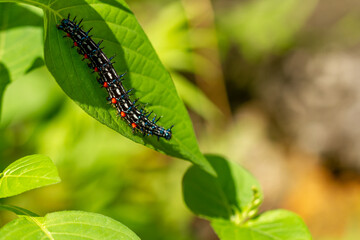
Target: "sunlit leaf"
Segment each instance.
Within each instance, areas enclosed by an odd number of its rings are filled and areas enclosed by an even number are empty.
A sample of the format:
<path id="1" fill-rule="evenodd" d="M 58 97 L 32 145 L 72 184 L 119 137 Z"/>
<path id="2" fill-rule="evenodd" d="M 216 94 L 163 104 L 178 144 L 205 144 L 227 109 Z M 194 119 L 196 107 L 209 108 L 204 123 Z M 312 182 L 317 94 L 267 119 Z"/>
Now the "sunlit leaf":
<path id="1" fill-rule="evenodd" d="M 185 107 L 178 95 L 169 74 L 160 61 L 147 37 L 131 11 L 124 1 L 76 0 L 72 1 L 40 0 L 28 2 L 30 1 L 18 1 L 43 8 L 45 15 L 45 63 L 48 68 L 67 95 L 89 114 L 97 120 L 136 142 L 140 143 L 169 155 L 189 160 L 211 172 L 210 166 L 199 150 L 191 122 Z M 163 116 L 159 124 L 167 128 L 174 124 L 172 140 L 168 141 L 162 139 L 158 141 L 156 137 L 144 137 L 140 134 L 133 134 L 131 129 L 126 122 L 117 117 L 116 112 L 106 101 L 107 95 L 106 91 L 99 88 L 96 77 L 82 60 L 82 57 L 72 47 L 72 41 L 63 38 L 64 33 L 58 30 L 56 26 L 63 19 L 69 14 L 79 19 L 84 18 L 82 24 L 85 30 L 94 27 L 92 32 L 94 41 L 104 40 L 104 52 L 109 56 L 116 55 L 114 67 L 119 73 L 128 72 L 123 83 L 127 89 L 135 88 L 134 99 L 140 97 L 140 103 L 148 104 L 145 109 L 152 110 L 159 116 Z"/>
<path id="2" fill-rule="evenodd" d="M 311 240 L 312 238 L 310 233 L 302 219 L 292 212 L 284 210 L 275 210 L 273 211 L 269 211 L 262 214 L 257 218 L 250 220 L 243 225 L 239 226 L 228 221 L 218 220 L 213 221 L 211 224 L 221 240 L 291 240 Z"/>
<path id="3" fill-rule="evenodd" d="M 9 84 L 4 93 L 3 99 L 2 118 L 0 123 L 0 127 L 8 126 L 10 123 L 21 121 L 30 117 L 32 118 L 45 115 L 52 111 L 56 111 L 56 103 L 64 100 L 58 100 L 65 97 L 59 89 L 50 73 L 45 66 L 34 68 L 20 79 Z"/>
<path id="4" fill-rule="evenodd" d="M 0 198 L 16 195 L 29 190 L 48 185 L 56 183 L 60 181 L 57 171 L 56 167 L 48 157 L 41 155 L 31 155 L 20 159 L 14 162 L 7 167 L 0 175 Z"/>
<path id="5" fill-rule="evenodd" d="M 8 70 L 11 80 L 15 80 L 24 75 L 35 59 L 43 56 L 43 24 L 41 15 L 31 10 L 27 7 L 13 3 L 0 3 L 0 62 L 5 65 Z"/>
<path id="6" fill-rule="evenodd" d="M 139 237 L 124 225 L 108 217 L 99 214 L 76 211 L 66 211 L 62 212 L 57 212 L 48 214 L 44 217 L 21 216 L 17 219 L 9 223 L 0 229 L 0 239 L 13 240 L 21 239 L 25 240 L 48 239 L 54 240 L 57 239 L 72 239 L 76 240 L 83 239 L 120 240 L 136 240 L 140 239 Z"/>

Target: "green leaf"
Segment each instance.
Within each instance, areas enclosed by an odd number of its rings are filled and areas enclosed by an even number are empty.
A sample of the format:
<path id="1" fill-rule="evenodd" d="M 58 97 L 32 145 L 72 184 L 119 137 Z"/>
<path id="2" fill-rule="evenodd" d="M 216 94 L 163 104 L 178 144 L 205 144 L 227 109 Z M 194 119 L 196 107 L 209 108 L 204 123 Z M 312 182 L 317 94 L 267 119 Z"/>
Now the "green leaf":
<path id="1" fill-rule="evenodd" d="M 10 77 L 8 72 L 5 66 L 5 65 L 0 62 L 0 120 L 1 118 L 1 111 L 3 95 L 6 87 L 10 82 Z"/>
<path id="2" fill-rule="evenodd" d="M 48 157 L 41 155 L 31 155 L 20 159 L 14 162 L 7 167 L 0 175 L 0 198 L 16 195 L 29 190 L 48 185 L 56 183 L 60 181 L 57 171 L 56 167 Z"/>
<path id="3" fill-rule="evenodd" d="M 290 240 L 308 240 L 312 239 L 311 235 L 305 224 L 301 218 L 292 212 L 284 210 L 275 210 L 273 211 L 269 211 L 262 214 L 257 218 L 250 220 L 245 224 L 241 226 L 236 225 L 228 221 L 220 220 L 214 220 L 211 224 L 221 240 Z"/>
<path id="4" fill-rule="evenodd" d="M 216 118 L 223 118 L 223 115 L 216 105 L 212 103 L 202 91 L 179 74 L 174 72 L 172 75 L 177 89 L 179 94 L 185 103 L 191 110 L 195 112 L 206 120 L 210 121 Z"/>
<path id="5" fill-rule="evenodd" d="M 42 57 L 43 47 L 42 30 L 43 32 L 43 23 L 41 13 L 34 11 L 34 8 L 29 8 L 29 6 L 24 6 L 13 3 L 0 3 L 0 62 L 5 65 L 8 70 L 11 80 L 15 80 L 26 74 L 26 70 L 30 67 L 35 58 Z"/>
<path id="6" fill-rule="evenodd" d="M 22 216 L 18 219 L 14 220 L 3 227 L 0 231 L 0 239 L 13 240 L 21 239 L 26 240 L 49 239 L 53 240 L 61 239 L 72 240 L 90 239 L 113 240 L 121 239 L 122 240 L 138 240 L 140 238 L 128 228 L 122 224 L 108 217 L 99 214 L 76 211 L 64 211 L 47 214 L 45 217 L 38 217 Z"/>
<path id="7" fill-rule="evenodd" d="M 150 42 L 128 6 L 123 0 L 113 1 L 87 0 L 62 1 L 52 0 L 38 0 L 28 1 L 24 0 L 16 2 L 28 3 L 43 9 L 45 13 L 45 64 L 65 93 L 90 115 L 102 123 L 108 126 L 131 140 L 172 156 L 182 158 L 201 166 L 208 171 L 212 172 L 210 165 L 200 152 L 190 118 L 184 105 L 178 95 L 169 74 L 160 61 Z M 116 111 L 106 102 L 107 95 L 106 90 L 100 89 L 95 77 L 85 63 L 81 61 L 82 57 L 71 47 L 73 43 L 68 39 L 63 38 L 64 33 L 56 28 L 62 18 L 66 18 L 69 13 L 79 19 L 84 18 L 83 24 L 85 31 L 93 26 L 92 34 L 95 41 L 105 40 L 102 46 L 105 46 L 104 52 L 108 56 L 116 55 L 114 67 L 119 74 L 128 72 L 123 83 L 126 89 L 135 88 L 134 99 L 139 97 L 141 103 L 147 104 L 146 109 L 154 112 L 159 116 L 163 116 L 159 124 L 167 128 L 174 124 L 172 140 L 168 141 L 162 139 L 158 141 L 156 137 L 144 137 L 140 134 L 133 134 L 131 129 L 126 122 L 117 117 Z"/>
<path id="8" fill-rule="evenodd" d="M 206 157 L 216 172 L 217 178 L 196 166 L 190 167 L 183 177 L 183 193 L 185 202 L 190 209 L 196 214 L 208 218 L 216 218 L 231 219 L 236 222 L 244 221 L 247 218 L 251 217 L 249 214 L 253 213 L 261 203 L 262 195 L 256 192 L 260 190 L 260 186 L 256 179 L 247 171 L 237 164 L 215 155 L 206 155 Z"/>
<path id="9" fill-rule="evenodd" d="M 296 34 L 306 22 L 306 21 L 316 7 L 318 0 L 268 0 L 266 1 L 249 1 L 243 4 L 240 4 L 232 9 L 220 18 L 220 25 L 222 25 L 222 29 L 226 29 L 228 35 L 232 37 L 238 43 L 243 55 L 250 60 L 256 60 L 262 56 L 271 53 L 277 53 L 282 52 L 290 47 L 296 39 Z"/>
<path id="10" fill-rule="evenodd" d="M 11 205 L 4 205 L 0 204 L 0 210 L 5 210 L 13 212 L 18 215 L 25 215 L 29 216 L 38 217 L 38 215 L 26 209 L 19 207 Z"/>
<path id="11" fill-rule="evenodd" d="M 32 72 L 32 71 L 41 67 L 45 65 L 44 61 L 43 59 L 38 57 L 38 58 L 35 59 L 32 64 L 26 71 L 26 73 Z"/>

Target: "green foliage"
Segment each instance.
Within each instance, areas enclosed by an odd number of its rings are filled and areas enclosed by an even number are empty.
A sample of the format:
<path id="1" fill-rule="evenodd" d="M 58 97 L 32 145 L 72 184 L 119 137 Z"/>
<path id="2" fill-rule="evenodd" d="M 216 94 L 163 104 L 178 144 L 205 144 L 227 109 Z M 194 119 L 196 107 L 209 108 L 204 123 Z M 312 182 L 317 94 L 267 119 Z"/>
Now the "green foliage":
<path id="1" fill-rule="evenodd" d="M 295 240 L 308 240 L 312 239 L 311 235 L 306 226 L 300 217 L 293 213 L 285 210 L 275 210 L 266 212 L 258 217 L 250 220 L 243 225 L 237 225 L 231 222 L 220 220 L 216 220 L 211 223 L 218 236 L 223 240 L 276 240 L 282 239 L 286 240 L 288 239 Z"/>
<path id="2" fill-rule="evenodd" d="M 189 51 L 192 47 L 190 42 L 191 34 L 186 15 L 184 11 L 182 3 L 179 1 L 174 1 L 162 7 L 162 11 L 157 14 L 156 18 L 152 18 L 150 25 L 145 29 L 158 54 L 166 65 L 166 67 L 170 69 L 172 78 L 175 84 L 178 93 L 188 108 L 207 120 L 210 121 L 218 117 L 222 117 L 221 112 L 214 103 L 211 102 L 201 90 L 195 85 L 189 82 L 183 75 L 178 73 L 178 71 L 191 74 L 195 71 L 193 63 L 194 59 L 201 59 L 201 55 L 198 53 L 193 51 Z"/>
<path id="3" fill-rule="evenodd" d="M 0 175 L 0 198 L 12 196 L 19 194 L 28 190 L 44 186 L 56 183 L 60 181 L 56 168 L 52 162 L 48 157 L 41 155 L 32 155 L 20 159 L 9 165 Z"/>
<path id="4" fill-rule="evenodd" d="M 1 118 L 1 111 L 3 94 L 7 85 L 10 81 L 10 78 L 8 72 L 3 63 L 0 62 L 0 120 Z"/>
<path id="5" fill-rule="evenodd" d="M 64 91 L 88 113 L 104 124 L 136 142 L 143 144 L 172 156 L 183 158 L 209 168 L 198 148 L 191 121 L 183 104 L 177 94 L 169 74 L 159 60 L 154 50 L 145 34 L 127 5 L 122 1 L 109 5 L 100 1 L 97 3 L 98 11 L 94 10 L 86 1 L 78 1 L 66 2 L 67 10 L 62 10 L 65 3 L 58 1 L 51 5 L 51 11 L 45 11 L 45 18 L 47 18 L 45 42 L 45 61 L 48 68 Z M 164 116 L 161 122 L 166 128 L 174 124 L 174 134 L 170 142 L 163 139 L 159 141 L 154 137 L 144 137 L 139 134 L 134 135 L 126 122 L 116 117 L 115 111 L 105 101 L 105 95 L 103 91 L 99 91 L 97 82 L 88 80 L 94 78 L 90 70 L 84 67 L 84 63 L 80 61 L 81 57 L 70 47 L 72 43 L 61 38 L 63 34 L 55 28 L 61 19 L 66 17 L 69 12 L 73 16 L 84 17 L 83 25 L 85 30 L 93 27 L 93 40 L 104 40 L 105 50 L 106 55 L 116 54 L 116 62 L 114 66 L 117 72 L 128 72 L 124 85 L 128 89 L 132 88 L 136 90 L 134 98 L 141 97 L 142 103 L 150 103 L 146 106 L 149 111 L 153 110 L 157 114 Z M 78 81 L 67 81 L 74 78 Z"/>
<path id="6" fill-rule="evenodd" d="M 270 0 L 266 1 L 250 1 L 239 6 L 230 13 L 225 15 L 220 22 L 226 31 L 231 32 L 234 39 L 239 45 L 245 57 L 251 60 L 257 59 L 262 56 L 272 53 L 281 52 L 285 50 L 294 42 L 296 34 L 304 24 L 307 18 L 312 12 L 316 6 L 317 0 Z"/>
<path id="7" fill-rule="evenodd" d="M 42 58 L 39 57 L 35 59 L 30 67 L 27 69 L 26 73 L 28 73 L 34 70 L 43 66 L 44 66 L 44 62 Z"/>
<path id="8" fill-rule="evenodd" d="M 69 211 L 57 212 L 48 214 L 44 217 L 40 217 L 28 210 L 16 206 L 6 205 L 0 205 L 0 210 L 6 210 L 11 211 L 17 214 L 19 218 L 12 221 L 0 229 L 0 239 L 12 240 L 13 239 L 26 239 L 28 240 L 46 238 L 47 239 L 78 239 L 82 238 L 101 239 L 128 239 L 134 240 L 139 239 L 134 233 L 125 226 L 118 222 L 108 217 L 99 214 L 76 211 Z M 0 176 L 0 197 L 5 197 L 50 184 L 60 181 L 55 167 L 49 158 L 41 155 L 32 155 L 20 159 L 8 166 Z"/>
<path id="9" fill-rule="evenodd" d="M 98 214 L 79 211 L 64 211 L 47 214 L 45 217 L 21 216 L 15 220 L 9 223 L 0 230 L 0 239 L 8 240 L 15 239 L 33 240 L 38 239 L 48 239 L 52 240 L 59 239 L 95 239 L 112 240 L 116 239 L 133 240 L 141 239 L 124 225 L 108 217 Z"/>
<path id="10" fill-rule="evenodd" d="M 205 95 L 202 91 L 193 84 L 188 82 L 184 77 L 176 73 L 171 73 L 174 80 L 177 90 L 182 97 L 182 99 L 187 106 L 192 110 L 201 116 L 205 119 L 210 120 L 223 115 L 220 111 Z"/>
<path id="11" fill-rule="evenodd" d="M 36 58 L 43 56 L 43 39 L 42 32 L 43 20 L 41 14 L 27 7 L 11 3 L 1 3 L 0 12 L 0 56 L 0 63 L 4 64 L 9 73 L 11 80 L 16 80 L 23 76 Z"/>
<path id="12" fill-rule="evenodd" d="M 24 215 L 29 216 L 38 217 L 38 215 L 28 210 L 17 206 L 9 205 L 0 205 L 0 210 L 3 210 L 10 211 L 20 216 L 20 215 Z"/>
<path id="13" fill-rule="evenodd" d="M 241 167 L 218 156 L 212 155 L 206 155 L 207 158 L 217 173 L 216 177 L 212 176 L 196 166 L 190 167 L 184 176 L 183 183 L 183 187 L 184 199 L 188 207 L 195 213 L 210 220 L 215 231 L 222 240 L 238 240 L 242 239 L 257 240 L 278 240 L 283 239 L 306 240 L 310 240 L 311 236 L 304 222 L 295 214 L 288 211 L 282 210 L 269 211 L 259 215 L 257 213 L 263 197 L 260 192 L 260 187 L 257 181 L 251 174 Z"/>
<path id="14" fill-rule="evenodd" d="M 90 115 L 99 121 L 132 140 L 169 155 L 185 159 L 202 166 L 209 171 L 213 171 L 200 152 L 197 143 L 193 130 L 192 124 L 185 107 L 178 96 L 170 76 L 160 61 L 147 37 L 138 23 L 135 17 L 124 1 L 113 2 L 109 4 L 102 1 L 91 1 L 78 0 L 69 2 L 63 1 L 49 1 L 40 0 L 32 2 L 33 6 L 40 6 L 44 11 L 45 24 L 44 28 L 45 36 L 45 64 L 65 93 Z M 174 123 L 173 136 L 170 142 L 163 139 L 158 140 L 154 137 L 144 137 L 139 134 L 133 134 L 126 122 L 116 116 L 116 111 L 106 103 L 106 95 L 104 91 L 99 91 L 98 84 L 88 68 L 84 67 L 85 63 L 81 61 L 82 57 L 71 47 L 72 42 L 62 38 L 64 34 L 55 27 L 65 17 L 70 13 L 73 17 L 84 18 L 83 24 L 85 29 L 93 28 L 94 41 L 103 40 L 106 45 L 105 53 L 109 56 L 116 53 L 116 62 L 114 66 L 119 73 L 128 72 L 124 84 L 127 89 L 132 88 L 136 89 L 134 98 L 141 97 L 140 103 L 148 103 L 146 109 L 164 117 L 160 123 L 165 127 L 169 127 Z M 96 2 L 97 9 L 92 8 Z M 18 2 L 29 3 L 26 1 L 16 1 Z M 69 81 L 69 79 L 76 79 L 76 81 Z"/>
<path id="15" fill-rule="evenodd" d="M 183 183 L 183 187 L 184 199 L 189 208 L 195 213 L 204 217 L 210 218 L 222 218 L 229 219 L 249 208 L 252 202 L 254 193 L 253 189 L 260 189 L 260 186 L 256 179 L 248 172 L 236 164 L 228 161 L 221 157 L 213 155 L 206 155 L 207 158 L 216 172 L 216 177 L 209 174 L 198 167 L 194 166 L 190 167 L 184 176 Z"/>
<path id="16" fill-rule="evenodd" d="M 221 239 L 312 239 L 301 218 L 290 212 L 282 210 L 271 211 L 256 215 L 263 198 L 259 183 L 251 174 L 236 164 L 216 155 L 203 156 L 199 149 L 190 119 L 184 106 L 177 93 L 170 76 L 160 61 L 151 44 L 132 12 L 124 1 L 86 0 L 62 1 L 56 0 L 12 1 L 13 2 L 30 4 L 41 8 L 44 12 L 44 30 L 40 13 L 21 5 L 1 3 L 0 14 L 0 36 L 2 40 L 0 47 L 0 101 L 5 88 L 8 83 L 45 64 L 64 92 L 92 117 L 131 140 L 166 154 L 188 160 L 195 164 L 188 169 L 183 179 L 183 192 L 185 203 L 194 213 L 211 221 L 212 226 Z M 72 42 L 62 37 L 64 33 L 55 28 L 61 19 L 70 14 L 83 19 L 84 29 L 94 28 L 92 32 L 94 40 L 104 40 L 106 55 L 116 54 L 115 68 L 119 73 L 128 72 L 124 84 L 127 89 L 133 88 L 137 89 L 134 98 L 141 97 L 142 103 L 149 103 L 147 109 L 165 117 L 160 123 L 165 127 L 175 124 L 173 131 L 173 138 L 169 141 L 134 134 L 124 121 L 116 117 L 116 113 L 105 101 L 106 93 L 100 90 L 94 76 L 81 60 L 81 56 L 71 47 Z M 0 239 L 90 239 L 139 239 L 133 232 L 119 222 L 99 214 L 76 211 L 55 212 L 40 217 L 28 210 L 16 206 L 0 205 L 0 209 L 15 212 L 20 217 L 0 228 Z M 31 155 L 18 160 L 8 166 L 0 175 L 0 198 L 12 196 L 36 188 L 60 182 L 55 166 L 49 158 L 41 155 Z M 208 113 L 208 118 L 216 114 L 217 109 L 202 95 L 200 100 L 206 103 L 198 112 Z M 196 88 L 182 81 L 181 76 L 177 76 L 181 87 L 187 92 L 198 92 Z M 51 141 L 58 141 L 64 134 L 58 126 L 51 136 Z M 108 178 L 108 183 L 118 188 L 127 188 L 126 183 L 120 183 Z M 113 202 L 118 196 L 114 194 L 102 199 L 104 205 Z M 135 221 L 139 220 L 132 210 L 123 207 L 125 213 Z M 93 194 L 110 192 L 101 181 L 95 185 L 104 188 Z M 84 159 L 94 153 L 83 151 L 79 146 L 78 153 Z M 66 133 L 73 136 L 73 141 L 81 141 L 76 134 L 76 128 Z M 44 63 L 42 59 L 41 50 L 43 46 L 41 36 L 42 28 L 44 32 Z M 79 186 L 87 195 L 91 190 L 81 188 L 88 179 L 83 179 Z M 117 147 L 115 143 L 102 143 L 110 150 Z M 181 19 L 175 19 L 173 25 L 180 27 L 184 24 Z M 107 169 L 96 169 L 95 173 L 103 172 Z M 183 38 L 178 37 L 171 35 L 169 39 Z M 189 69 L 186 64 L 180 69 Z M 194 102 L 193 98 L 188 98 L 188 102 Z M 72 125 L 76 124 L 72 115 Z M 82 145 L 89 149 L 86 142 Z M 21 103 L 23 108 L 28 105 Z M 126 151 L 120 150 L 119 155 Z"/>

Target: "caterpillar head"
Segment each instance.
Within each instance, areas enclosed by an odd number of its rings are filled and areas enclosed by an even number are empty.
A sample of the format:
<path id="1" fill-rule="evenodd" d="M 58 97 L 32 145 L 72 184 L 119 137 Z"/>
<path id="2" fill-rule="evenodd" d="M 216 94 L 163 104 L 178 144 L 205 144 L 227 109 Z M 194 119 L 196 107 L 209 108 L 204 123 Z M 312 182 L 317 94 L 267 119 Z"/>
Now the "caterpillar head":
<path id="1" fill-rule="evenodd" d="M 57 25 L 57 28 L 62 30 L 66 32 L 67 33 L 72 33 L 76 30 L 78 26 L 73 22 L 68 19 L 63 19 L 59 25 Z"/>

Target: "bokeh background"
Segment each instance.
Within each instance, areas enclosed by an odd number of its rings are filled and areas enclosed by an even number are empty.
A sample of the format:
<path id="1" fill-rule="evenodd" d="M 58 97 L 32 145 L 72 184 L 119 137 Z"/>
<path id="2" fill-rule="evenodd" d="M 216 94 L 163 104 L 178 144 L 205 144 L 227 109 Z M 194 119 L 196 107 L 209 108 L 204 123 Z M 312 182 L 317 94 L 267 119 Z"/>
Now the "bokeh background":
<path id="1" fill-rule="evenodd" d="M 171 73 L 179 94 L 188 107 L 202 151 L 206 153 L 218 153 L 242 165 L 255 175 L 263 187 L 265 198 L 262 211 L 278 208 L 291 209 L 304 219 L 315 240 L 358 240 L 360 235 L 360 128 L 358 123 L 360 116 L 360 0 L 134 0 L 128 2 L 153 44 L 163 63 Z M 42 215 L 54 211 L 73 209 L 102 213 L 124 223 L 144 239 L 200 240 L 217 239 L 208 222 L 195 217 L 184 205 L 181 192 L 181 179 L 190 163 L 168 157 L 134 143 L 102 125 L 86 114 L 63 93 L 45 67 L 40 67 L 7 86 L 3 101 L 0 128 L 0 170 L 13 161 L 28 154 L 40 153 L 50 156 L 58 168 L 62 183 L 32 191 L 1 201 L 5 203 L 17 205 Z M 12 213 L 0 212 L 0 225 L 4 224 L 15 217 Z M 36 64 L 42 65 L 38 58 Z"/>

